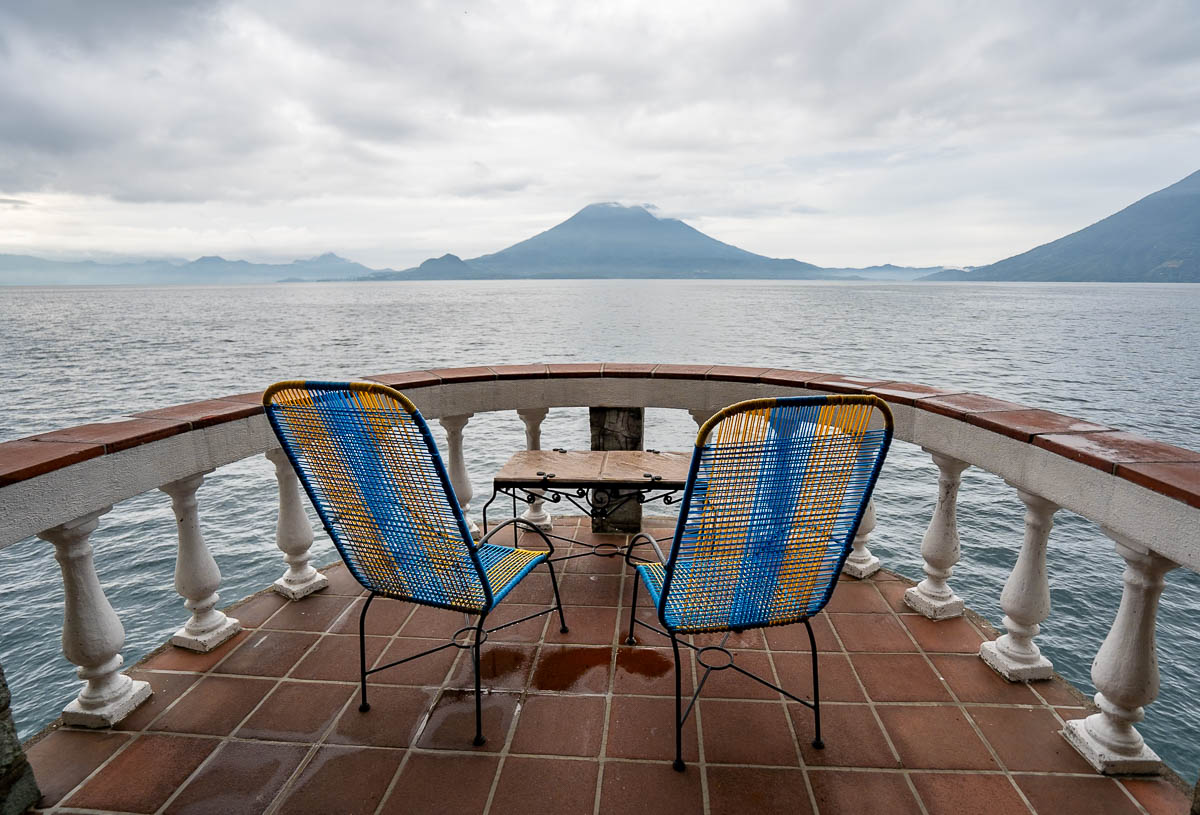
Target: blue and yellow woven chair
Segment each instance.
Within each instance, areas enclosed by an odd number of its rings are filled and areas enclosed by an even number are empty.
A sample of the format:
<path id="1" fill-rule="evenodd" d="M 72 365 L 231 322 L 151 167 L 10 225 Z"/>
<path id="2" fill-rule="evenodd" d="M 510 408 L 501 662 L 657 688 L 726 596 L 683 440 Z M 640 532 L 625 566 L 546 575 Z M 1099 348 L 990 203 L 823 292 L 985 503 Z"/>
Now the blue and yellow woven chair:
<path id="1" fill-rule="evenodd" d="M 634 626 L 641 625 L 670 638 L 675 658 L 676 702 L 676 770 L 682 771 L 682 729 L 711 671 L 731 668 L 814 710 L 816 748 L 821 748 L 817 649 L 809 620 L 826 605 L 834 589 L 889 446 L 893 427 L 888 405 L 873 395 L 755 399 L 724 408 L 699 429 L 670 552 L 665 558 L 655 539 L 642 533 L 633 538 L 625 559 L 637 568 L 627 643 L 634 644 Z M 803 622 L 812 648 L 813 701 L 805 701 L 737 666 L 725 645 L 731 632 Z M 693 649 L 705 671 L 685 712 L 682 704 L 680 645 Z M 663 631 L 636 618 L 638 585 L 644 583 L 656 608 Z M 725 632 L 719 646 L 699 647 L 681 636 Z M 658 553 L 658 561 L 641 561 L 628 552 L 641 543 L 650 543 Z"/>
<path id="2" fill-rule="evenodd" d="M 361 711 L 368 711 L 366 676 L 451 647 L 472 649 L 477 724 L 474 745 L 483 745 L 480 692 L 480 648 L 489 633 L 557 610 L 562 633 L 568 631 L 552 565 L 553 545 L 536 527 L 518 519 L 497 526 L 475 544 L 429 429 L 416 407 L 401 393 L 381 384 L 286 381 L 271 386 L 262 395 L 267 416 L 323 524 L 353 576 L 370 592 L 359 619 Z M 475 624 L 462 627 L 449 642 L 427 651 L 367 670 L 364 625 L 368 609 L 377 595 L 478 616 Z M 556 605 L 489 630 L 484 627 L 488 614 L 524 576 L 543 562 L 549 571 Z M 514 524 L 542 536 L 547 552 L 490 544 L 491 536 Z"/>

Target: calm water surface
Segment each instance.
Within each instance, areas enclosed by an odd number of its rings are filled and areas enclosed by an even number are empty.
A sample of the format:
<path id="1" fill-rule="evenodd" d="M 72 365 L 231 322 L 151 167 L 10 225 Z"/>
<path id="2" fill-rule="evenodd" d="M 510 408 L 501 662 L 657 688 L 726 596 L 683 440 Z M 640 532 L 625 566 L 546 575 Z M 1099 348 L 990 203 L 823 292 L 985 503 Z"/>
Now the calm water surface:
<path id="1" fill-rule="evenodd" d="M 303 284 L 210 288 L 0 288 L 0 440 L 178 403 L 255 390 L 282 378 L 345 378 L 418 368 L 536 362 L 619 361 L 750 365 L 818 370 L 963 388 L 1072 415 L 1200 450 L 1200 285 L 921 284 L 688 281 L 480 281 L 359 284 Z M 30 539 L 0 552 L 6 590 L 0 597 L 0 659 L 12 690 L 14 714 L 23 739 L 47 724 L 76 691 L 73 669 L 59 651 L 62 584 L 50 544 Z M 168 497 L 156 491 L 116 506 L 92 537 L 100 578 L 127 631 L 126 661 L 132 663 L 165 640 L 188 616 L 172 587 L 176 537 Z M 1122 562 L 1096 525 L 1064 511 L 1057 513 L 1048 556 L 1053 609 L 1038 640 L 1059 671 L 1090 694 L 1089 668 L 1119 603 Z M 261 589 L 283 572 L 282 556 L 274 546 L 275 487 L 270 463 L 257 457 L 209 475 L 199 494 L 204 535 L 225 577 L 221 593 L 229 603 Z M 1176 770 L 1193 780 L 1200 765 L 1200 710 L 1191 693 L 1200 685 L 1200 576 L 1179 569 L 1168 575 L 1159 620 L 1161 696 L 1149 709 L 1141 732 Z M 999 594 L 1016 558 L 1023 532 L 1023 508 L 1012 489 L 990 474 L 968 469 L 958 503 L 962 558 L 951 583 L 971 607 L 1000 624 Z M 921 577 L 920 542 L 936 496 L 937 470 L 921 450 L 897 443 L 876 493 L 879 523 L 870 545 L 888 567 L 912 577 Z M 465 433 L 477 512 L 493 472 L 523 441 L 522 425 L 514 413 L 473 417 Z M 682 412 L 650 410 L 646 445 L 686 450 L 695 426 Z M 586 410 L 552 410 L 542 430 L 545 446 L 587 446 Z M 321 535 L 313 551 L 321 564 L 337 557 Z"/>

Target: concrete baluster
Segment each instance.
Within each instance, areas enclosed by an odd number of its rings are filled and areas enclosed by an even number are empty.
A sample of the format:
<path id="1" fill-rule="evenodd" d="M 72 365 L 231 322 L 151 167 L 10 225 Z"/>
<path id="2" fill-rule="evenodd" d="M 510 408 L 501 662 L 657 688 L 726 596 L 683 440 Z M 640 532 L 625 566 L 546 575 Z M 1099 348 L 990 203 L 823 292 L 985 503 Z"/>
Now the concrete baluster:
<path id="1" fill-rule="evenodd" d="M 873 498 L 867 504 L 852 545 L 852 553 L 847 557 L 842 572 L 858 579 L 864 579 L 872 575 L 880 569 L 880 560 L 872 554 L 867 545 L 868 538 L 876 526 L 876 516 Z"/>
<path id="2" fill-rule="evenodd" d="M 702 425 L 718 411 L 715 409 L 702 408 L 700 409 L 689 409 L 689 413 L 695 422 L 698 428 Z"/>
<path id="3" fill-rule="evenodd" d="M 1025 681 L 1049 678 L 1053 672 L 1052 662 L 1041 654 L 1033 639 L 1040 632 L 1040 623 L 1048 617 L 1051 603 L 1046 568 L 1046 549 L 1053 522 L 1053 515 L 1059 508 L 1056 504 L 1018 488 L 1018 495 L 1026 506 L 1024 542 L 1013 571 L 1007 580 L 1001 596 L 1001 605 L 1005 613 L 1003 623 L 1008 632 L 995 641 L 982 643 L 979 656 L 991 667 L 1010 681 Z"/>
<path id="4" fill-rule="evenodd" d="M 1162 761 L 1146 744 L 1134 725 L 1144 718 L 1144 708 L 1158 696 L 1159 684 L 1155 639 L 1156 614 L 1165 576 L 1177 564 L 1106 528 L 1105 532 L 1115 541 L 1117 551 L 1126 562 L 1123 578 L 1124 586 L 1119 608 L 1109 632 L 1093 661 L 1091 676 L 1097 691 L 1094 700 L 1101 712 L 1066 724 L 1062 735 L 1098 770 L 1105 774 L 1156 773 L 1162 769 Z"/>
<path id="5" fill-rule="evenodd" d="M 305 512 L 298 477 L 283 448 L 276 448 L 266 452 L 266 456 L 274 465 L 278 488 L 279 504 L 276 533 L 276 545 L 284 554 L 284 559 L 288 566 L 287 572 L 271 585 L 274 591 L 294 601 L 325 588 L 330 584 L 328 578 L 310 565 L 310 549 L 314 539 L 312 527 Z"/>
<path id="6" fill-rule="evenodd" d="M 542 422 L 548 414 L 548 408 L 533 408 L 531 409 L 518 409 L 518 414 L 525 426 L 526 450 L 540 450 L 540 430 Z M 544 506 L 544 502 L 542 498 L 543 492 L 539 490 L 531 490 L 534 500 L 520 517 L 542 529 L 548 531 L 553 528 L 553 521 L 551 516 Z"/>
<path id="7" fill-rule="evenodd" d="M 463 450 L 463 431 L 473 414 L 467 414 L 443 417 L 438 420 L 446 432 L 448 448 L 448 475 L 464 515 L 467 515 L 473 492 L 465 462 Z M 468 527 L 473 537 L 478 539 L 481 533 L 477 524 L 467 516 Z"/>
<path id="8" fill-rule="evenodd" d="M 125 634 L 122 624 L 104 594 L 94 567 L 92 547 L 88 539 L 98 525 L 98 518 L 111 509 L 111 506 L 42 532 L 37 536 L 55 545 L 55 557 L 61 567 L 64 589 L 63 653 L 78 669 L 78 676 L 86 683 L 77 696 L 62 712 L 65 724 L 96 728 L 110 726 L 120 721 L 152 694 L 148 682 L 134 680 L 120 672 L 123 661 L 120 651 L 124 644 Z"/>
<path id="9" fill-rule="evenodd" d="M 924 572 L 928 576 L 916 586 L 907 590 L 904 596 L 905 604 L 930 619 L 937 620 L 961 616 L 964 607 L 963 600 L 953 592 L 947 581 L 960 558 L 960 540 L 957 532 L 956 507 L 962 472 L 970 465 L 964 462 L 926 449 L 939 469 L 937 502 L 929 525 L 923 539 L 921 551 L 924 561 Z"/>
<path id="10" fill-rule="evenodd" d="M 177 524 L 178 546 L 174 584 L 178 593 L 185 598 L 185 607 L 191 611 L 191 617 L 183 627 L 172 636 L 171 644 L 198 652 L 209 652 L 241 630 L 241 622 L 227 616 L 215 607 L 220 598 L 216 591 L 220 585 L 222 574 L 204 542 L 199 525 L 196 492 L 205 479 L 202 473 L 161 486 L 160 490 L 170 496 Z"/>

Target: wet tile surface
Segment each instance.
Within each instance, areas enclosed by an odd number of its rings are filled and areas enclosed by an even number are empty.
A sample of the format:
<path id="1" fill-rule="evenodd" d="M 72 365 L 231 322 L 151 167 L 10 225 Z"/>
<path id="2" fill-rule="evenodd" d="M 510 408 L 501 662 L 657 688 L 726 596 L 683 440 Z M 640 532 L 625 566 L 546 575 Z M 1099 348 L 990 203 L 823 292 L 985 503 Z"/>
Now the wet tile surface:
<path id="1" fill-rule="evenodd" d="M 906 584 L 884 571 L 865 581 L 842 580 L 827 611 L 811 621 L 819 653 L 823 749 L 816 749 L 813 711 L 733 671 L 713 671 L 683 731 L 684 774 L 673 771 L 675 671 L 669 640 L 638 627 L 638 646 L 625 645 L 630 587 L 607 559 L 589 558 L 562 572 L 569 635 L 543 616 L 498 632 L 482 647 L 484 745 L 476 747 L 470 650 L 453 648 L 371 675 L 368 684 L 369 711 L 359 711 L 357 631 L 362 599 L 343 566 L 330 568 L 331 588 L 295 604 L 259 594 L 239 608 L 251 629 L 204 656 L 167 646 L 135 669 L 157 692 L 116 731 L 59 728 L 27 750 L 44 794 L 43 811 L 202 813 L 320 812 L 407 813 L 825 813 L 854 812 L 923 813 L 1187 813 L 1189 797 L 1163 779 L 1107 779 L 1092 772 L 1058 733 L 1062 721 L 1087 714 L 1084 700 L 1058 679 L 1026 686 L 999 679 L 974 653 L 988 633 L 966 618 L 934 623 L 913 614 L 901 601 Z M 435 646 L 464 625 L 462 614 L 379 600 L 366 618 L 368 666 L 379 666 Z M 812 700 L 812 660 L 804 625 L 735 634 L 727 642 L 739 666 L 777 682 L 801 700 Z M 495 624 L 515 620 L 550 600 L 549 581 L 536 575 L 493 614 Z M 705 674 L 693 651 L 683 646 L 682 684 L 688 697 Z M 697 649 L 718 644 L 720 637 L 692 637 Z M 592 544 L 623 538 L 583 533 Z M 639 618 L 653 624 L 653 612 L 639 606 Z M 557 532 L 568 535 L 580 527 L 570 520 Z"/>

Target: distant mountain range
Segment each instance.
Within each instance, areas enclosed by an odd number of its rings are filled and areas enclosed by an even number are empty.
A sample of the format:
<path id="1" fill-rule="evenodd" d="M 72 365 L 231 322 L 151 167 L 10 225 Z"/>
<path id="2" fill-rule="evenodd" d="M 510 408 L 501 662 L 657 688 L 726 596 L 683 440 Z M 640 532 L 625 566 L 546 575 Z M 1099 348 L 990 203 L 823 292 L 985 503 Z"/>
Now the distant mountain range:
<path id="1" fill-rule="evenodd" d="M 931 280 L 988 281 L 1191 282 L 1200 282 L 1200 175 L 1199 171 L 1080 231 L 993 264 L 965 271 L 951 270 L 938 272 L 921 279 Z"/>
<path id="2" fill-rule="evenodd" d="M 320 256 L 281 264 L 264 264 L 206 256 L 193 261 L 159 259 L 119 263 L 53 261 L 25 255 L 0 255 L 0 284 L 15 285 L 72 285 L 127 284 L 141 285 L 261 283 L 287 280 L 300 281 L 360 278 L 377 271 L 328 252 Z"/>
<path id="3" fill-rule="evenodd" d="M 910 280 L 945 267 L 913 268 L 888 265 L 858 269 L 828 269 L 797 260 L 765 257 L 721 242 L 676 219 L 658 217 L 644 206 L 624 206 L 614 203 L 596 203 L 586 207 L 554 227 L 500 251 L 466 260 L 449 253 L 404 271 L 380 271 L 368 277 L 375 280 L 605 278 L 732 278 L 755 279 L 877 279 Z"/>

